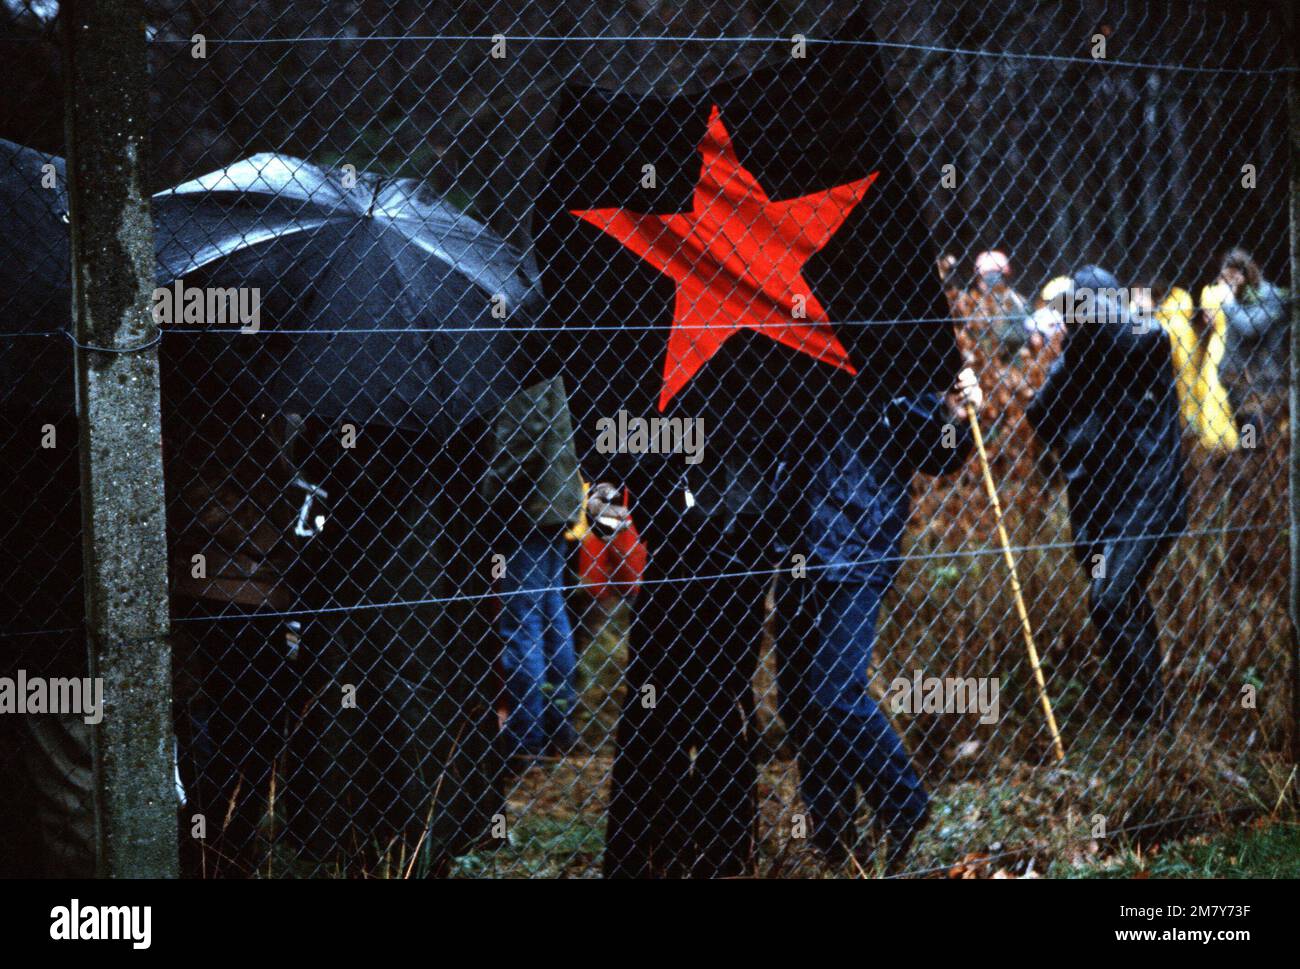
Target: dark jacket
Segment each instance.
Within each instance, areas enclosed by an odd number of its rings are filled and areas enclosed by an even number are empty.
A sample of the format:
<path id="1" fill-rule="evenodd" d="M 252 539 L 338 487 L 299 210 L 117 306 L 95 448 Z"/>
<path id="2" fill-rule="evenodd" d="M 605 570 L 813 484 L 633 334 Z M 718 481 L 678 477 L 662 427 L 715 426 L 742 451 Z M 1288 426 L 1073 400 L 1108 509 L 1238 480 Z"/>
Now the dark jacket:
<path id="1" fill-rule="evenodd" d="M 562 529 L 578 519 L 583 499 L 582 484 L 577 462 L 572 423 L 565 385 L 561 376 L 554 376 L 531 385 L 511 398 L 502 409 L 494 425 L 494 452 L 486 482 L 489 500 L 507 527 L 517 530 L 532 527 L 551 530 Z"/>
<path id="2" fill-rule="evenodd" d="M 1156 324 L 1134 320 L 1118 300 L 1101 305 L 1090 318 L 1071 320 L 1064 353 L 1052 364 L 1046 381 L 1027 410 L 1027 418 L 1045 443 L 1058 451 L 1069 497 L 1070 517 L 1075 542 L 1088 543 L 1104 538 L 1176 532 L 1186 525 L 1186 506 L 1178 406 L 1168 337 Z M 1075 291 L 1118 289 L 1114 275 L 1088 266 L 1073 276 Z"/>
<path id="3" fill-rule="evenodd" d="M 1265 281 L 1257 288 L 1243 292 L 1239 297 L 1225 302 L 1222 307 L 1227 323 L 1227 335 L 1224 360 L 1221 369 L 1230 379 L 1247 377 L 1255 389 L 1267 392 L 1277 390 L 1285 381 L 1289 363 L 1289 343 L 1290 331 L 1286 294 L 1275 285 Z"/>
<path id="4" fill-rule="evenodd" d="M 449 438 L 430 431 L 418 434 L 384 427 L 360 427 L 354 448 L 341 448 L 336 434 L 313 453 L 330 496 L 330 518 L 317 549 L 322 611 L 305 625 L 305 694 L 332 700 L 308 705 L 306 718 L 287 759 L 282 787 L 288 817 L 290 838 L 302 838 L 305 855 L 348 873 L 376 864 L 373 852 L 412 850 L 428 828 L 417 871 L 431 858 L 434 872 L 451 857 L 474 849 L 503 805 L 493 665 L 502 648 L 491 617 L 489 555 L 496 550 L 480 525 L 488 512 L 482 484 L 489 455 L 490 428 L 486 420 L 473 420 Z M 341 709 L 337 699 L 342 684 L 356 685 L 358 705 Z"/>
<path id="5" fill-rule="evenodd" d="M 592 477 L 629 484 L 639 531 L 651 550 L 664 542 L 678 549 L 694 547 L 700 560 L 684 561 L 676 566 L 687 571 L 769 569 L 800 552 L 809 564 L 836 565 L 840 579 L 857 579 L 880 566 L 868 563 L 855 572 L 857 561 L 894 556 L 910 510 L 910 482 L 915 471 L 935 476 L 952 472 L 964 462 L 972 441 L 965 421 L 953 421 L 939 392 L 908 388 L 887 399 L 869 396 L 854 383 L 828 414 L 826 398 L 801 399 L 781 405 L 767 434 L 734 427 L 735 421 L 718 420 L 707 422 L 707 443 L 701 463 L 688 465 L 679 457 L 616 458 L 599 467 L 599 454 L 583 464 L 599 468 Z M 898 564 L 888 564 L 890 579 Z"/>
<path id="6" fill-rule="evenodd" d="M 292 442 L 286 419 L 279 416 L 260 417 L 246 410 L 230 416 L 212 411 L 191 427 L 175 407 L 165 415 L 165 469 L 168 498 L 172 592 L 182 596 L 284 611 L 296 607 L 300 591 L 290 577 L 308 546 L 310 535 L 302 531 L 310 522 L 298 522 L 308 493 L 294 484 L 301 481 L 291 461 Z M 325 511 L 324 501 L 317 499 L 305 506 L 310 517 Z M 203 555 L 203 568 L 196 577 L 194 555 Z M 228 432 L 229 427 L 245 429 L 239 434 Z"/>
<path id="7" fill-rule="evenodd" d="M 913 474 L 942 475 L 954 471 L 966 460 L 972 441 L 967 424 L 952 417 L 940 393 L 931 392 L 874 403 L 844 420 L 841 433 L 816 442 L 790 471 L 786 487 L 795 491 L 788 503 L 794 512 L 787 524 L 789 541 L 783 545 L 790 554 L 803 553 L 814 577 L 840 581 L 860 581 L 889 586 L 898 569 L 901 540 L 910 512 L 910 490 Z"/>

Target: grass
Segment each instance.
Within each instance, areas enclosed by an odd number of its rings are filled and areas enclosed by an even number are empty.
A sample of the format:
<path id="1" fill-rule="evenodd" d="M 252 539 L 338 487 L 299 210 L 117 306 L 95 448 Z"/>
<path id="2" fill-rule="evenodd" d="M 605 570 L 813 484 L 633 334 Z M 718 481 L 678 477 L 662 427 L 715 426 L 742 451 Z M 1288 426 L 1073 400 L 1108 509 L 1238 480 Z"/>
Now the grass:
<path id="1" fill-rule="evenodd" d="M 1000 683 L 1001 717 L 990 725 L 973 716 L 890 713 L 934 802 L 933 820 L 916 841 L 911 859 L 914 874 L 966 878 L 1053 875 L 1090 877 L 1211 872 L 1217 877 L 1296 870 L 1296 823 L 1283 810 L 1295 789 L 1286 753 L 1289 733 L 1286 496 L 1287 420 L 1276 420 L 1271 438 L 1259 450 L 1215 457 L 1189 446 L 1189 526 L 1149 583 L 1160 627 L 1170 720 L 1163 730 L 1137 732 L 1103 703 L 1113 670 L 1101 656 L 1087 613 L 1087 581 L 1072 555 L 1065 497 L 1040 471 L 1021 407 L 1041 375 L 1041 364 L 1002 370 L 975 357 L 990 397 L 982 423 L 999 426 L 989 450 L 1034 631 L 1067 755 L 1063 765 L 1053 759 L 1004 566 L 996 552 L 993 515 L 974 462 L 944 482 L 918 480 L 904 563 L 882 610 L 875 654 L 877 693 L 897 675 L 995 677 Z M 603 623 L 592 622 L 579 673 L 581 753 L 533 767 L 515 781 L 507 796 L 508 841 L 453 860 L 448 874 L 463 877 L 598 876 L 615 729 L 622 698 L 628 610 L 622 607 Z M 861 877 L 862 870 L 830 871 L 804 839 L 791 836 L 800 804 L 797 768 L 777 715 L 771 642 L 764 642 L 755 686 L 760 744 L 758 877 Z M 401 851 L 370 878 L 411 868 Z"/>
<path id="2" fill-rule="evenodd" d="M 1279 878 L 1291 879 L 1300 878 L 1300 822 L 1259 820 L 1248 827 L 1159 846 L 1150 850 L 1126 850 L 1098 863 L 1079 867 L 1063 864 L 1052 867 L 1051 874 L 1060 877 L 1091 878 L 1188 878 L 1192 879 Z"/>
<path id="3" fill-rule="evenodd" d="M 1064 765 L 1054 763 L 1001 557 L 969 552 L 995 549 L 993 516 L 974 461 L 949 480 L 918 483 L 906 549 L 930 557 L 906 560 L 882 611 L 875 668 L 880 685 L 920 668 L 928 675 L 998 677 L 1004 713 L 996 724 L 940 714 L 892 715 L 934 800 L 934 818 L 915 844 L 911 865 L 917 874 L 968 878 L 1073 872 L 1077 866 L 1096 866 L 1262 818 L 1275 818 L 1291 781 L 1286 760 L 1288 631 L 1286 615 L 1286 421 L 1258 451 L 1213 457 L 1189 445 L 1189 531 L 1202 533 L 1179 538 L 1150 584 L 1161 629 L 1171 722 L 1164 731 L 1141 733 L 1116 720 L 1103 701 L 1112 670 L 1100 655 L 1087 612 L 1087 581 L 1072 556 L 1066 500 L 1060 487 L 1044 479 L 1021 407 L 1042 374 L 1041 365 L 1000 368 L 968 347 L 990 393 L 983 425 L 998 425 L 989 450 L 1013 546 L 1039 546 L 1017 553 L 1019 571 L 1067 755 Z M 583 656 L 583 724 L 590 755 L 528 772 L 511 795 L 511 814 L 529 832 L 538 818 L 578 832 L 577 845 L 551 832 L 518 840 L 497 856 L 496 874 L 596 874 L 624 654 L 625 615 L 619 615 Z M 776 713 L 771 647 L 767 642 L 755 685 L 764 755 L 760 768 L 760 877 L 856 877 L 861 871 L 829 871 L 806 842 L 790 837 L 794 815 L 801 811 L 796 767 Z"/>

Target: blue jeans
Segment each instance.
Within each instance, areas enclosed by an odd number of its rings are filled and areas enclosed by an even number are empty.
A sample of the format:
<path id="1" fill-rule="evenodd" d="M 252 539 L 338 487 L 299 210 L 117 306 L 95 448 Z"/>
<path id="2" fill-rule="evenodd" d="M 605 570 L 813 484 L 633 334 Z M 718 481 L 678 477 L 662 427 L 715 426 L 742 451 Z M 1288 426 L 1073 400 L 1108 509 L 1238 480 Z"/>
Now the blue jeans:
<path id="1" fill-rule="evenodd" d="M 577 699 L 574 685 L 576 662 L 572 631 L 562 591 L 565 556 L 563 538 L 534 533 L 523 539 L 509 556 L 500 586 L 501 598 L 500 632 L 504 641 L 503 665 L 510 710 L 505 729 L 512 753 L 540 754 L 572 716 Z"/>
<path id="2" fill-rule="evenodd" d="M 922 818 L 929 802 L 905 748 L 870 694 L 868 673 L 878 611 L 888 582 L 839 582 L 813 578 L 795 579 L 783 576 L 777 580 L 777 633 L 779 710 L 795 742 L 800 768 L 800 791 L 812 819 L 813 842 L 826 853 L 841 855 L 856 839 L 853 826 L 860 788 L 880 824 L 890 831 L 904 831 Z"/>

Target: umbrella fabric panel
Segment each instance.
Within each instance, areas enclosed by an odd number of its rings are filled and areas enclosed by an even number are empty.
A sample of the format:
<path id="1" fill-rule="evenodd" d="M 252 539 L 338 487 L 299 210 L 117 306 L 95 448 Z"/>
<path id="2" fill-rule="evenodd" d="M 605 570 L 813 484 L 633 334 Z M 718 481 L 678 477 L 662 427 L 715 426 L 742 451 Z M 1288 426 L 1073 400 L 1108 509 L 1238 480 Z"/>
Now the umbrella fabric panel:
<path id="1" fill-rule="evenodd" d="M 517 386 L 523 359 L 506 324 L 534 297 L 519 254 L 483 227 L 411 181 L 386 182 L 363 173 L 355 186 L 344 188 L 335 174 L 286 156 L 258 156 L 156 196 L 161 278 L 185 273 L 187 284 L 259 290 L 264 318 L 261 337 L 292 330 L 294 339 L 281 344 L 282 367 L 266 388 L 271 405 L 336 420 L 420 429 L 433 424 L 448 434 L 463 416 L 494 411 Z"/>
<path id="2" fill-rule="evenodd" d="M 71 414 L 75 401 L 72 346 L 66 337 L 70 327 L 71 297 L 70 241 L 67 221 L 66 169 L 63 159 L 0 139 L 0 209 L 5 221 L 5 257 L 0 260 L 0 334 L 6 335 L 6 349 L 0 356 L 0 404 L 15 415 L 33 410 Z M 51 177 L 45 166 L 52 166 L 53 185 L 45 187 Z"/>

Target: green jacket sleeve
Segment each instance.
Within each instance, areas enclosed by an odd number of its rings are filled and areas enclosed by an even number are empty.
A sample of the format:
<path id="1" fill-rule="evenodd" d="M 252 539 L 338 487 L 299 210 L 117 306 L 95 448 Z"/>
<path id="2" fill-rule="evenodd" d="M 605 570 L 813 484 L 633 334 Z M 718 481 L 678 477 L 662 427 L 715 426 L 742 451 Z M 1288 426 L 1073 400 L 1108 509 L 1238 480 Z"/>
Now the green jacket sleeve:
<path id="1" fill-rule="evenodd" d="M 582 485 L 579 473 L 567 393 L 562 377 L 556 376 L 527 387 L 508 401 L 497 418 L 494 429 L 494 453 L 489 476 L 490 497 L 495 505 L 517 507 L 520 520 L 541 528 L 564 527 L 577 520 L 582 504 Z"/>

